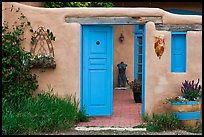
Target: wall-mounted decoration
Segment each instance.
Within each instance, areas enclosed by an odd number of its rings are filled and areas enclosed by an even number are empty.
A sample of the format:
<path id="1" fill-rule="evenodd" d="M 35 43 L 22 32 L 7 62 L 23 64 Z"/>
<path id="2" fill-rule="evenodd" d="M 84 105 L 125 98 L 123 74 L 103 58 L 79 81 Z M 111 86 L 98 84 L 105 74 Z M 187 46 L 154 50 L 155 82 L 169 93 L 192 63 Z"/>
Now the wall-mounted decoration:
<path id="1" fill-rule="evenodd" d="M 159 56 L 159 60 L 160 59 L 164 51 L 164 47 L 165 49 L 164 45 L 165 47 L 164 35 L 160 34 L 160 35 L 155 36 L 155 41 L 154 46 L 155 52 L 157 56 L 158 58 Z"/>
<path id="2" fill-rule="evenodd" d="M 119 38 L 119 41 L 122 43 L 124 40 L 123 30 L 123 26 L 122 25 L 122 30 L 121 34 Z"/>
<path id="3" fill-rule="evenodd" d="M 56 68 L 56 63 L 54 57 L 54 50 L 51 40 L 55 41 L 55 37 L 54 37 L 52 32 L 48 29 L 45 32 L 44 27 L 40 26 L 34 33 L 32 37 L 31 38 L 31 42 L 32 46 L 30 51 L 33 56 L 33 61 L 32 59 L 33 67 L 34 68 Z"/>

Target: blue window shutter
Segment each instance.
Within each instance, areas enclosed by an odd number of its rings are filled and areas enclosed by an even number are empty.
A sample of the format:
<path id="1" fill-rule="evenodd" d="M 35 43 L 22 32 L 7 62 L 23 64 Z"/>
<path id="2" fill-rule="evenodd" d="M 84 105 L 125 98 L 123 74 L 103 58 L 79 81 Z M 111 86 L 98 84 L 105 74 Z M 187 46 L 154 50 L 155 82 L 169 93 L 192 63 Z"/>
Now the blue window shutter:
<path id="1" fill-rule="evenodd" d="M 186 72 L 186 32 L 172 32 L 171 43 L 171 72 Z"/>

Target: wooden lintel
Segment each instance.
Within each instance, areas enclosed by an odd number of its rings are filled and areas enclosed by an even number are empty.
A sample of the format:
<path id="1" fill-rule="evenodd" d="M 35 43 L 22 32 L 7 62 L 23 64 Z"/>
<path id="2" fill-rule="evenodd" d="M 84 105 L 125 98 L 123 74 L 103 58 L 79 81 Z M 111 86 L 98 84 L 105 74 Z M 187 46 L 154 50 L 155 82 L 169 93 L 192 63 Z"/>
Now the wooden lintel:
<path id="1" fill-rule="evenodd" d="M 73 23 L 88 24 L 141 24 L 145 23 L 149 21 L 155 22 L 155 24 L 162 23 L 162 17 L 95 17 L 89 18 L 91 17 L 85 18 L 71 18 L 67 17 L 66 19 L 65 17 L 65 22 L 69 23 Z"/>
<path id="2" fill-rule="evenodd" d="M 156 30 L 172 31 L 202 31 L 202 24 L 198 24 L 188 25 L 167 25 L 159 24 L 155 24 L 156 28 Z"/>

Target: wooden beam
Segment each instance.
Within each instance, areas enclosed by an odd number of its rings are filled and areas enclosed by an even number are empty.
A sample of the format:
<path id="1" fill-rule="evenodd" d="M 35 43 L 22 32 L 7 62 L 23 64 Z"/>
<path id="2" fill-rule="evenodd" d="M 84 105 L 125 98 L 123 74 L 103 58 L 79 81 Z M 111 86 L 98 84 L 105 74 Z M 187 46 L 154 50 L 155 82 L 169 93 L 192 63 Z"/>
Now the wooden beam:
<path id="1" fill-rule="evenodd" d="M 162 17 L 95 17 L 89 18 L 91 17 L 83 18 L 71 18 L 67 17 L 66 19 L 65 17 L 65 22 L 69 23 L 73 23 L 88 24 L 142 24 L 147 22 L 150 21 L 154 22 L 155 24 L 162 23 Z"/>
<path id="2" fill-rule="evenodd" d="M 188 25 L 167 25 L 159 24 L 155 24 L 156 28 L 156 30 L 160 30 L 161 32 L 161 30 L 168 31 L 202 31 L 202 24 L 198 24 Z"/>

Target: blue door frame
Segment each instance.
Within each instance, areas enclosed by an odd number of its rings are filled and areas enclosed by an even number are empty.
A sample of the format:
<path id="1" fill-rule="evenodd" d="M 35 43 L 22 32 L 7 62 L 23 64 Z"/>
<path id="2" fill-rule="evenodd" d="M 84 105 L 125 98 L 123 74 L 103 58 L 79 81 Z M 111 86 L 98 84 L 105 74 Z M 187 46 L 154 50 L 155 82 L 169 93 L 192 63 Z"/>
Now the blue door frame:
<path id="1" fill-rule="evenodd" d="M 139 24 L 141 25 L 137 24 L 139 25 L 135 25 L 134 38 L 134 79 L 139 80 L 138 75 L 141 75 L 142 83 L 142 116 L 144 116 L 145 110 L 145 44 L 146 28 L 145 24 Z M 142 37 L 142 43 L 141 45 L 138 41 L 138 37 Z M 142 57 L 142 61 L 140 63 L 139 59 L 139 56 Z M 138 70 L 138 66 L 142 65 L 140 66 L 142 66 L 141 71 L 139 68 Z M 139 51 L 139 47 L 142 48 L 142 51 Z"/>
<path id="2" fill-rule="evenodd" d="M 146 26 L 147 25 L 143 24 L 143 28 L 142 47 L 143 45 L 142 51 L 143 55 L 142 56 L 142 116 L 144 116 L 145 110 L 145 54 L 146 42 L 145 44 L 146 38 Z M 83 90 L 82 91 L 83 83 L 82 85 L 83 81 L 82 77 L 83 73 L 83 69 L 82 65 L 81 65 L 80 74 L 80 84 L 81 82 L 80 87 L 80 110 L 83 110 L 83 101 L 82 97 L 83 98 L 82 94 Z M 84 63 L 83 62 L 82 60 L 83 54 L 82 55 L 83 44 L 83 32 L 82 34 L 83 30 L 83 26 L 87 26 L 85 25 L 81 25 L 80 32 L 81 32 L 80 35 L 80 64 Z M 138 25 L 135 25 L 135 30 L 138 29 Z M 135 51 L 136 42 L 134 42 L 134 49 Z M 135 77 L 135 72 L 136 68 L 134 68 L 134 79 Z M 103 24 L 99 24 L 97 25 L 101 25 Z M 112 26 L 115 24 L 111 24 Z M 113 50 L 114 52 L 114 47 Z M 134 55 L 135 57 L 135 54 Z M 134 65 L 135 67 L 135 64 Z"/>

